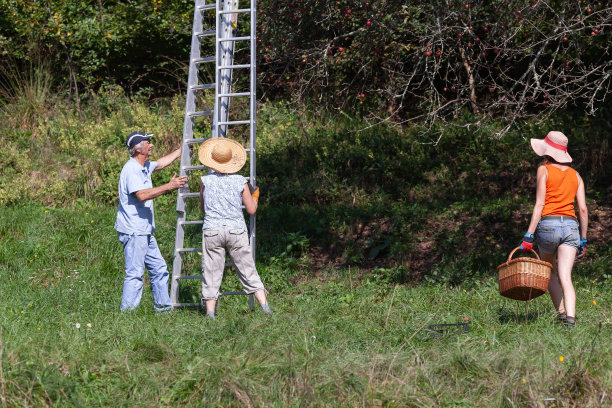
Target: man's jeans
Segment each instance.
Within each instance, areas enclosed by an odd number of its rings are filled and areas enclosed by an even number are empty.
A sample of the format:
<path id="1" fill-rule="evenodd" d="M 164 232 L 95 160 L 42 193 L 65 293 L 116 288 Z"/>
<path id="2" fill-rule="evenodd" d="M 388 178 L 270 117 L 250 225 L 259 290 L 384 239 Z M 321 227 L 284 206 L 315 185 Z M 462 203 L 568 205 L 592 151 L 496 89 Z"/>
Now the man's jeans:
<path id="1" fill-rule="evenodd" d="M 153 235 L 129 235 L 118 232 L 118 237 L 124 248 L 125 264 L 125 274 L 121 307 L 121 311 L 131 310 L 135 309 L 139 304 L 142 296 L 143 278 L 145 267 L 149 272 L 154 301 L 154 311 L 164 311 L 172 309 L 172 303 L 168 294 L 168 283 L 169 275 L 166 263 L 162 256 L 158 247 L 157 242 Z"/>

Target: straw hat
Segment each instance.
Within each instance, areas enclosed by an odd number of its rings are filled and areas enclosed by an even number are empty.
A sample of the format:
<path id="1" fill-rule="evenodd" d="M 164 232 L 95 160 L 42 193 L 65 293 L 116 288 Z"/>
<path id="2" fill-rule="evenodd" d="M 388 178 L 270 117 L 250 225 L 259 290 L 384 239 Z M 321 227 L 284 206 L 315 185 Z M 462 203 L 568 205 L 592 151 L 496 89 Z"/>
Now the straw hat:
<path id="1" fill-rule="evenodd" d="M 571 156 L 567 153 L 568 139 L 562 132 L 556 131 L 550 131 L 543 140 L 541 139 L 531 139 L 531 145 L 536 154 L 540 156 L 546 155 L 551 157 L 559 163 L 568 163 L 572 162 Z"/>
<path id="2" fill-rule="evenodd" d="M 240 143 L 230 139 L 222 137 L 215 137 L 207 140 L 201 145 L 198 151 L 198 156 L 201 163 L 205 166 L 219 173 L 229 174 L 239 171 L 244 165 L 246 161 L 246 152 Z"/>

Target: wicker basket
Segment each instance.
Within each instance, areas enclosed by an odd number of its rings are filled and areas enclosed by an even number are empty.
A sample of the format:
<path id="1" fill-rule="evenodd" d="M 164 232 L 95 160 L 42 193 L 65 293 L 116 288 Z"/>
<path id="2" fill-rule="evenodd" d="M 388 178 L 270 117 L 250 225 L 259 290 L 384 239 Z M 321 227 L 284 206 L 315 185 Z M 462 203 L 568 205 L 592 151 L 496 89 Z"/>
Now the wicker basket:
<path id="1" fill-rule="evenodd" d="M 509 254 L 508 261 L 498 266 L 499 291 L 502 296 L 512 299 L 525 301 L 533 299 L 543 294 L 547 291 L 552 269 L 552 264 L 541 260 L 536 252 L 531 250 L 538 259 L 523 257 L 511 259 L 514 254 L 521 247 L 517 247 Z"/>

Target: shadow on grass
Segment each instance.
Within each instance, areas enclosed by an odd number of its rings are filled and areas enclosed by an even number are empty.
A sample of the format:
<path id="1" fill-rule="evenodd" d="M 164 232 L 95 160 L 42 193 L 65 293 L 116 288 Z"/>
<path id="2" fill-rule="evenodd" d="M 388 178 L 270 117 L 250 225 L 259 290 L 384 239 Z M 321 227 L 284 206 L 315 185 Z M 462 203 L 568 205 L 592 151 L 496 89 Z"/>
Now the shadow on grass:
<path id="1" fill-rule="evenodd" d="M 499 322 L 505 324 L 510 323 L 514 323 L 518 324 L 523 323 L 532 323 L 545 315 L 535 306 L 535 310 L 527 310 L 525 306 L 517 304 L 514 310 L 509 309 L 502 306 L 498 308 L 498 318 Z M 533 309 L 534 305 L 530 308 Z"/>

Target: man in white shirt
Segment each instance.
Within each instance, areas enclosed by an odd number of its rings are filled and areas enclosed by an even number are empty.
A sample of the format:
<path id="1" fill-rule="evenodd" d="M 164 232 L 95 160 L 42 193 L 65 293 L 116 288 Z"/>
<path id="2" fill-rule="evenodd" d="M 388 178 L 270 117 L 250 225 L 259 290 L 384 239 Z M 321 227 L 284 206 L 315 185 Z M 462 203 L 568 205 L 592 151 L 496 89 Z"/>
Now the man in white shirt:
<path id="1" fill-rule="evenodd" d="M 125 274 L 121 307 L 122 311 L 133 310 L 139 305 L 142 295 L 144 268 L 149 271 L 154 300 L 154 311 L 165 311 L 173 309 L 168 293 L 168 281 L 169 275 L 166 263 L 161 254 L 154 236 L 155 227 L 153 199 L 173 190 L 183 187 L 187 181 L 187 176 L 176 177 L 175 173 L 169 182 L 157 187 L 153 187 L 151 177 L 152 172 L 165 168 L 181 155 L 181 148 L 155 161 L 148 161 L 153 145 L 149 139 L 154 135 L 141 132 L 132 132 L 126 141 L 131 157 L 121 171 L 119 183 L 119 205 L 115 227 L 118 237 L 124 248 L 125 264 Z"/>

